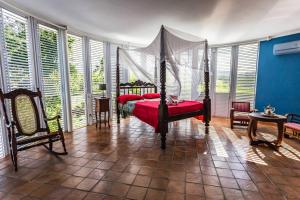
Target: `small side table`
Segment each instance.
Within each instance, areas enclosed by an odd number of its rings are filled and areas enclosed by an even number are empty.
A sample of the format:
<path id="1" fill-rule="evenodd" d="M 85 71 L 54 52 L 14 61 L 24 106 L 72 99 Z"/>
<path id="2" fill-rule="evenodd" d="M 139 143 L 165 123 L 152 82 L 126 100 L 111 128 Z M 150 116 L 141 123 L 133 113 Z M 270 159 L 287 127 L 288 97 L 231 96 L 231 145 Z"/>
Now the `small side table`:
<path id="1" fill-rule="evenodd" d="M 96 97 L 94 98 L 95 102 L 95 109 L 96 123 L 96 127 L 98 127 L 98 123 L 99 122 L 100 122 L 100 128 L 101 130 L 101 114 L 104 113 L 104 123 L 106 128 L 106 123 L 108 123 L 108 127 L 110 127 L 110 98 L 106 97 Z M 106 120 L 106 113 L 108 113 L 108 117 Z M 98 115 L 100 120 L 98 121 Z"/>
<path id="2" fill-rule="evenodd" d="M 285 116 L 279 115 L 269 116 L 265 115 L 262 113 L 250 113 L 249 116 L 250 120 L 248 128 L 248 136 L 250 140 L 250 145 L 266 144 L 276 150 L 280 147 L 283 137 L 283 126 L 287 119 Z M 267 122 L 277 123 L 278 131 L 277 140 L 271 141 L 262 140 L 254 138 L 256 137 L 257 123 L 258 121 Z"/>

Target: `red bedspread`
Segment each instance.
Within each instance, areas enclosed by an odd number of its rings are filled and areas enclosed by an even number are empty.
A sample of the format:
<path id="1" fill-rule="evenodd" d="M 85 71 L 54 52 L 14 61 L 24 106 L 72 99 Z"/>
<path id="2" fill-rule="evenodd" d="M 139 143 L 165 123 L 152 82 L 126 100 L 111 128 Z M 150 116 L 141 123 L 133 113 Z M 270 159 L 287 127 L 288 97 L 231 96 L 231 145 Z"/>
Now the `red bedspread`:
<path id="1" fill-rule="evenodd" d="M 145 101 L 143 102 L 137 102 L 133 111 L 133 115 L 140 119 L 142 121 L 154 127 L 157 133 L 158 129 L 158 113 L 159 101 Z M 198 101 L 184 101 L 175 106 L 168 106 L 168 112 L 169 116 L 172 116 L 185 113 L 199 110 L 203 109 L 203 103 Z"/>

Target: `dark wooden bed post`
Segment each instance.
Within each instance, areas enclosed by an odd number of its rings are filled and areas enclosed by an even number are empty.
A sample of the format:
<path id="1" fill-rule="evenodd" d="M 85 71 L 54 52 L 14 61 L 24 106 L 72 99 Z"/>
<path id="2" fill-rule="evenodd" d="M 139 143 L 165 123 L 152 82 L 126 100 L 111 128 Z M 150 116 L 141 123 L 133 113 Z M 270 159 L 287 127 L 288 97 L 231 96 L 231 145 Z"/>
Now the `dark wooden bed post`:
<path id="1" fill-rule="evenodd" d="M 204 74 L 205 90 L 205 97 L 203 101 L 204 103 L 204 118 L 206 130 L 206 133 L 208 133 L 209 121 L 210 123 L 211 117 L 211 100 L 209 94 L 209 78 L 210 80 L 209 73 L 208 55 L 208 43 L 206 39 L 205 44 L 204 50 L 205 54 L 205 60 L 204 58 L 205 66 Z"/>
<path id="2" fill-rule="evenodd" d="M 117 120 L 118 125 L 120 122 L 120 112 L 118 104 L 118 101 L 117 100 L 120 95 L 120 72 L 119 57 L 119 47 L 117 47 L 116 58 L 116 104 Z"/>
<path id="3" fill-rule="evenodd" d="M 155 86 L 155 91 L 153 92 L 157 93 L 157 77 L 158 79 L 157 74 L 157 61 L 155 56 L 155 62 L 154 75 L 154 83 L 156 87 Z"/>
<path id="4" fill-rule="evenodd" d="M 160 95 L 159 116 L 159 129 L 161 136 L 161 148 L 164 149 L 166 148 L 166 135 L 168 131 L 168 108 L 166 102 L 166 70 L 165 51 L 165 47 L 164 34 L 165 30 L 163 26 L 161 28 L 160 55 Z"/>

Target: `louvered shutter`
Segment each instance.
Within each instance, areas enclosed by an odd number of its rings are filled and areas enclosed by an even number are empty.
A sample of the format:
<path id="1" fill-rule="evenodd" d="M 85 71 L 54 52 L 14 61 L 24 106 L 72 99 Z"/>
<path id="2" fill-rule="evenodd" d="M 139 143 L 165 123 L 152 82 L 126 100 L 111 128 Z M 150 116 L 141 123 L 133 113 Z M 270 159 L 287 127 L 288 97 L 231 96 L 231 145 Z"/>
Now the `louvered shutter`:
<path id="1" fill-rule="evenodd" d="M 216 56 L 215 81 L 215 88 L 214 101 L 213 114 L 216 116 L 224 116 L 224 117 L 228 116 L 229 112 L 230 86 L 231 88 L 231 47 L 223 47 L 221 48 L 217 48 Z"/>
<path id="2" fill-rule="evenodd" d="M 116 111 L 116 75 L 116 55 L 117 47 L 120 46 L 121 48 L 121 45 L 113 44 L 112 43 L 110 49 L 110 53 L 111 73 L 111 83 L 112 81 L 111 87 L 112 98 L 111 100 L 113 113 L 114 112 Z M 123 83 L 128 81 L 128 72 L 127 74 L 122 66 L 120 66 L 120 83 Z"/>
<path id="3" fill-rule="evenodd" d="M 223 47 L 217 49 L 217 54 L 216 73 L 216 81 L 215 92 L 218 93 L 229 93 L 230 91 L 230 84 L 231 64 L 231 47 Z"/>
<path id="4" fill-rule="evenodd" d="M 103 92 L 99 90 L 99 83 L 104 83 L 104 51 L 103 42 L 92 40 L 90 40 L 90 44 L 91 60 L 91 72 L 92 80 L 91 78 L 92 84 L 92 94 L 94 95 L 98 95 L 102 93 Z"/>
<path id="5" fill-rule="evenodd" d="M 23 17 L 17 15 L 6 10 L 2 9 L 3 32 L 4 50 L 3 55 L 4 53 L 4 67 L 6 79 L 6 85 L 10 91 L 15 89 L 20 88 L 32 89 L 32 75 L 31 75 L 29 58 L 30 56 L 28 46 L 29 48 L 28 41 L 28 34 L 27 19 Z"/>
<path id="6" fill-rule="evenodd" d="M 1 119 L 0 122 L 0 159 L 4 157 L 5 157 L 4 141 L 3 134 L 5 134 L 5 130 L 4 132 L 2 124 L 3 122 Z M 2 117 L 1 115 L 0 117 Z"/>
<path id="7" fill-rule="evenodd" d="M 85 87 L 85 73 L 83 61 L 83 43 L 82 38 L 74 35 L 68 34 L 68 57 L 69 69 L 70 79 L 69 77 L 70 83 L 71 106 L 72 112 L 72 123 L 73 129 L 79 128 L 85 126 L 87 122 L 86 113 Z"/>
<path id="8" fill-rule="evenodd" d="M 237 73 L 236 92 L 236 98 L 234 98 L 238 101 L 247 101 L 251 102 L 252 107 L 254 103 L 255 93 L 256 81 L 257 59 L 258 43 L 252 43 L 254 44 L 241 45 L 239 46 L 238 59 Z"/>
<path id="9" fill-rule="evenodd" d="M 3 56 L 3 71 L 5 78 L 5 84 L 9 92 L 15 89 L 20 88 L 32 89 L 32 74 L 30 68 L 30 57 L 28 39 L 28 30 L 27 19 L 21 16 L 15 14 L 4 9 L 0 9 L 0 15 L 1 21 L 3 26 L 1 36 Z M 1 119 L 0 124 L 0 158 L 5 157 L 5 151 L 4 138 L 5 130 L 3 126 L 3 122 Z"/>
<path id="10" fill-rule="evenodd" d="M 103 42 L 98 41 L 94 40 L 90 40 L 89 45 L 90 43 L 90 59 L 91 57 L 90 64 L 91 83 L 92 97 L 92 108 L 93 114 L 95 111 L 95 104 L 94 97 L 101 95 L 102 95 L 102 91 L 100 90 L 99 89 L 99 85 L 100 83 L 104 83 L 104 75 L 105 77 L 104 70 L 104 46 Z M 95 115 L 93 115 L 93 120 L 95 123 Z"/>
<path id="11" fill-rule="evenodd" d="M 112 106 L 111 106 L 114 113 L 116 110 L 116 57 L 117 45 L 111 44 L 110 53 L 111 72 L 111 92 L 112 98 L 111 100 Z"/>
<path id="12" fill-rule="evenodd" d="M 40 47 L 40 60 L 41 74 L 43 94 L 43 98 L 45 102 L 45 106 L 46 112 L 48 117 L 52 117 L 59 114 L 63 118 L 62 107 L 62 100 L 61 77 L 61 70 L 59 64 L 58 36 L 58 31 L 52 28 L 39 24 L 38 28 Z M 61 120 L 61 124 L 63 127 L 63 120 Z M 52 127 L 50 123 L 50 128 L 54 128 L 56 127 Z"/>

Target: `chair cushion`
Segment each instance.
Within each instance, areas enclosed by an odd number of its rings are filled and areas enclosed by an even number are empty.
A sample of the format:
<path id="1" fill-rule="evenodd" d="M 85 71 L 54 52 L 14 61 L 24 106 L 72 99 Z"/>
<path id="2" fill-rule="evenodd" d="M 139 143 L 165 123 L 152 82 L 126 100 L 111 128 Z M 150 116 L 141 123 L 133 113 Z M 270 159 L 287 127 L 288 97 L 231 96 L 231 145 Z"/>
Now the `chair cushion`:
<path id="1" fill-rule="evenodd" d="M 296 123 L 288 122 L 289 123 L 285 123 L 284 125 L 287 129 L 288 128 L 295 130 L 300 131 L 300 124 Z"/>
<path id="2" fill-rule="evenodd" d="M 19 145 L 31 143 L 37 142 L 37 141 L 51 138 L 51 139 L 56 137 L 60 137 L 59 132 L 52 132 L 51 134 L 43 133 L 36 133 L 35 135 L 31 136 L 21 136 L 17 138 L 17 145 Z"/>
<path id="3" fill-rule="evenodd" d="M 234 120 L 241 121 L 249 121 L 249 120 L 248 116 L 236 116 L 235 115 Z"/>

